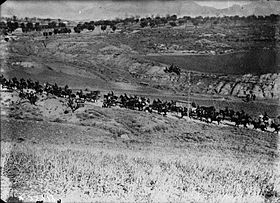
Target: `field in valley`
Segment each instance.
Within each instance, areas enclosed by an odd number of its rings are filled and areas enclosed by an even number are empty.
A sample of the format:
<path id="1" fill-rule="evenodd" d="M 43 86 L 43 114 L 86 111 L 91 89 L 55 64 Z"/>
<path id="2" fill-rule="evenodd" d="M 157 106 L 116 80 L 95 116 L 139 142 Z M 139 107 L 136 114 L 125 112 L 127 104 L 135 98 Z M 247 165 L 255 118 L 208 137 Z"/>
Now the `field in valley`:
<path id="1" fill-rule="evenodd" d="M 254 50 L 246 51 L 238 53 L 234 53 L 219 55 L 173 55 L 164 54 L 152 55 L 144 56 L 144 58 L 152 60 L 158 62 L 166 64 L 173 64 L 178 66 L 184 69 L 189 70 L 209 73 L 224 74 L 233 74 L 235 75 L 252 74 L 279 73 L 279 65 L 280 61 L 279 60 L 280 56 L 277 50 L 260 50 L 256 49 Z"/>

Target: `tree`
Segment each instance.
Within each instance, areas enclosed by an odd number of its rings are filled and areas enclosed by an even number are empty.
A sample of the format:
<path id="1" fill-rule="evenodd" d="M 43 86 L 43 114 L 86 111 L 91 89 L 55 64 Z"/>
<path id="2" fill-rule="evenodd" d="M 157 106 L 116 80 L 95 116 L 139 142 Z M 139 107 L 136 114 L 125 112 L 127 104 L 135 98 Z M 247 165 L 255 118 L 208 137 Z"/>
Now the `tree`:
<path id="1" fill-rule="evenodd" d="M 101 30 L 104 32 L 106 30 L 107 26 L 105 25 L 101 25 Z"/>
<path id="2" fill-rule="evenodd" d="M 0 29 L 8 28 L 7 27 L 7 26 L 5 22 L 0 22 Z"/>
<path id="3" fill-rule="evenodd" d="M 93 31 L 95 28 L 94 24 L 89 24 L 87 29 Z"/>
<path id="4" fill-rule="evenodd" d="M 54 21 L 50 22 L 48 24 L 49 29 L 50 28 L 55 28 L 56 26 L 56 22 Z"/>
<path id="5" fill-rule="evenodd" d="M 147 26 L 148 24 L 149 23 L 145 20 L 140 22 L 140 26 L 143 28 Z"/>
<path id="6" fill-rule="evenodd" d="M 13 19 L 14 22 L 17 21 L 17 16 L 14 15 L 12 19 Z"/>
<path id="7" fill-rule="evenodd" d="M 185 22 L 185 20 L 183 19 L 179 19 L 178 22 L 180 25 L 184 24 Z"/>
<path id="8" fill-rule="evenodd" d="M 141 22 L 147 20 L 145 18 L 141 18 L 140 21 Z"/>
<path id="9" fill-rule="evenodd" d="M 16 29 L 17 29 L 19 25 L 18 26 L 18 22 L 14 22 L 8 21 L 7 23 L 8 31 L 12 32 Z"/>
<path id="10" fill-rule="evenodd" d="M 15 29 L 19 28 L 19 23 L 18 22 L 14 22 L 13 25 L 14 30 Z"/>
<path id="11" fill-rule="evenodd" d="M 277 22 L 279 19 L 279 15 L 273 14 L 272 13 L 269 17 L 269 20 L 272 22 Z"/>
<path id="12" fill-rule="evenodd" d="M 161 20 L 164 25 L 167 25 L 165 24 L 169 22 L 168 21 L 167 18 L 163 17 L 162 16 Z"/>
<path id="13" fill-rule="evenodd" d="M 37 22 L 36 21 L 35 26 L 36 31 L 41 31 L 41 27 L 39 22 Z"/>
<path id="14" fill-rule="evenodd" d="M 80 28 L 76 27 L 74 27 L 74 32 L 76 33 L 80 33 L 81 32 Z"/>
<path id="15" fill-rule="evenodd" d="M 156 25 L 154 20 L 151 20 L 149 23 L 150 27 L 152 27 L 152 28 Z"/>
<path id="16" fill-rule="evenodd" d="M 130 18 L 126 18 L 123 20 L 123 24 L 126 25 L 130 23 L 131 21 L 131 19 Z M 134 19 L 133 18 L 133 20 L 134 20 Z"/>
<path id="17" fill-rule="evenodd" d="M 156 19 L 154 21 L 157 26 L 161 24 L 162 22 L 160 16 L 158 19 L 156 16 Z"/>
<path id="18" fill-rule="evenodd" d="M 12 22 L 10 21 L 8 21 L 7 24 L 8 29 L 11 29 L 12 27 Z"/>
<path id="19" fill-rule="evenodd" d="M 66 24 L 62 22 L 59 22 L 59 27 L 66 27 Z"/>
<path id="20" fill-rule="evenodd" d="M 28 31 L 32 31 L 33 29 L 33 23 L 29 22 L 26 24 L 26 27 Z"/>
<path id="21" fill-rule="evenodd" d="M 166 17 L 167 21 L 171 20 L 170 19 L 170 14 L 167 14 Z"/>
<path id="22" fill-rule="evenodd" d="M 56 27 L 53 32 L 54 34 L 58 34 L 59 32 L 59 31 Z"/>
<path id="23" fill-rule="evenodd" d="M 212 23 L 215 25 L 219 24 L 218 23 L 218 20 L 216 20 Z"/>
<path id="24" fill-rule="evenodd" d="M 116 25 L 112 25 L 111 28 L 114 33 L 117 28 Z"/>
<path id="25" fill-rule="evenodd" d="M 199 23 L 198 20 L 194 19 L 192 19 L 192 24 L 196 27 L 197 27 Z"/>
<path id="26" fill-rule="evenodd" d="M 102 25 L 103 21 L 102 23 L 100 19 L 98 22 L 97 20 L 94 24 L 94 25 L 98 26 Z"/>
<path id="27" fill-rule="evenodd" d="M 172 15 L 170 18 L 170 20 L 175 21 L 177 20 L 177 15 Z"/>
<path id="28" fill-rule="evenodd" d="M 169 24 L 173 27 L 175 27 L 177 25 L 176 22 L 172 21 L 170 21 Z"/>

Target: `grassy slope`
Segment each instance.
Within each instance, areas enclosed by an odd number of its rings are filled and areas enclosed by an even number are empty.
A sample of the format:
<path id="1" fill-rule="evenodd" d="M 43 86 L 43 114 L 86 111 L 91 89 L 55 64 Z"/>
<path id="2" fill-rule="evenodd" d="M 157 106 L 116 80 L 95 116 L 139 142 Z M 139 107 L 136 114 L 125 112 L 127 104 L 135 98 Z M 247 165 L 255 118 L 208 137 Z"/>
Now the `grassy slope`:
<path id="1" fill-rule="evenodd" d="M 267 133 L 231 127 L 219 127 L 170 118 L 166 118 L 159 115 L 120 109 L 105 109 L 94 106 L 88 106 L 67 117 L 68 123 L 58 120 L 49 123 L 47 116 L 42 119 L 46 121 L 35 122 L 32 112 L 37 111 L 31 107 L 12 110 L 10 114 L 17 114 L 21 111 L 25 120 L 1 119 L 1 145 L 5 146 L 9 143 L 14 143 L 6 157 L 7 162 L 2 172 L 11 180 L 16 193 L 28 199 L 38 197 L 40 193 L 57 199 L 61 198 L 64 202 L 69 200 L 84 201 L 146 201 L 192 201 L 199 202 L 203 201 L 222 202 L 235 200 L 239 202 L 260 202 L 264 199 L 260 194 L 261 190 L 271 183 L 279 187 L 279 150 L 277 146 L 280 138 L 275 134 Z M 19 137 L 25 140 L 19 143 Z"/>

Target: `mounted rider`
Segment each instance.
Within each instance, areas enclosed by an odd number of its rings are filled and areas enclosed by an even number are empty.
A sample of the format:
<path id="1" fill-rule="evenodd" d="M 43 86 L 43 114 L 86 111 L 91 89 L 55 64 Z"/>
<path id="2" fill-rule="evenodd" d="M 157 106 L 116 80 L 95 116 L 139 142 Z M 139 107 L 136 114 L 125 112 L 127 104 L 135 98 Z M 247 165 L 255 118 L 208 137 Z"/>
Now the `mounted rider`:
<path id="1" fill-rule="evenodd" d="M 269 126 L 269 117 L 266 111 L 263 116 L 263 121 L 267 127 L 268 124 Z"/>

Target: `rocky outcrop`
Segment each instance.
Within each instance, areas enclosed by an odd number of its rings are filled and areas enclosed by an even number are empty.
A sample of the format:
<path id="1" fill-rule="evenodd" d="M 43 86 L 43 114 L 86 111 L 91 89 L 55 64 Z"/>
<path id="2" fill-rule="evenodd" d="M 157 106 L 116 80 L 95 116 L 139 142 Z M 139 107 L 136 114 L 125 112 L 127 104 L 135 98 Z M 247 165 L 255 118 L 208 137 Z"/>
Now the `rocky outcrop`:
<path id="1" fill-rule="evenodd" d="M 219 75 L 203 73 L 193 72 L 191 74 L 191 84 L 192 92 L 198 93 L 213 94 L 217 94 L 221 95 L 230 96 L 244 97 L 248 94 L 254 94 L 256 98 L 263 99 L 280 99 L 280 73 L 270 73 L 261 75 L 257 75 L 247 74 L 242 76 L 224 75 Z M 159 65 L 155 66 L 151 65 L 146 65 L 140 72 L 139 65 L 137 72 L 134 72 L 134 76 L 140 80 L 150 84 L 150 86 L 157 87 L 161 89 L 172 89 L 178 92 L 187 92 L 189 87 L 188 82 L 188 75 L 185 71 L 179 76 L 174 73 L 165 73 Z"/>
<path id="2" fill-rule="evenodd" d="M 256 95 L 256 97 L 261 99 L 265 98 L 270 99 L 275 99 L 280 98 L 280 74 L 278 73 L 269 73 L 262 75 L 258 76 L 249 74 L 239 77 L 229 76 L 225 78 L 220 78 L 218 77 L 219 82 L 215 82 L 215 80 L 213 80 L 213 84 L 211 84 L 211 89 L 210 93 L 215 93 L 223 95 L 227 95 L 236 96 L 240 97 L 245 96 L 248 94 L 252 94 Z"/>

